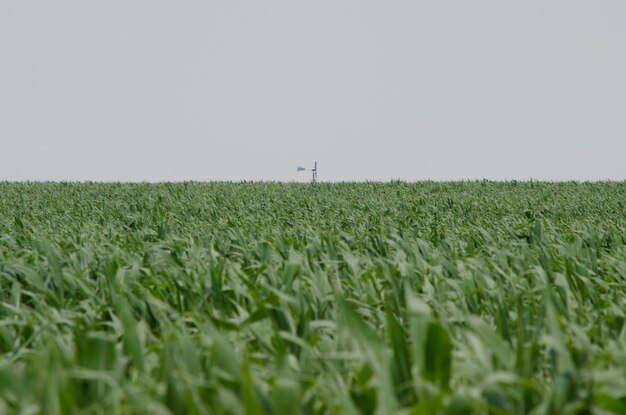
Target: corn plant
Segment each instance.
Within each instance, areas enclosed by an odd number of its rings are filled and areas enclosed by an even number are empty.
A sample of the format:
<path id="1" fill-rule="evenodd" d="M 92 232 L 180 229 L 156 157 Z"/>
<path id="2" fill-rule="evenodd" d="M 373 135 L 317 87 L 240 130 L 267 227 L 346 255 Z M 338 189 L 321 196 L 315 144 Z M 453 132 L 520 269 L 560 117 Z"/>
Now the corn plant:
<path id="1" fill-rule="evenodd" d="M 31 414 L 241 414 L 626 414 L 626 183 L 458 182 L 396 183 L 170 183 L 156 184 L 0 183 L 0 413 Z"/>

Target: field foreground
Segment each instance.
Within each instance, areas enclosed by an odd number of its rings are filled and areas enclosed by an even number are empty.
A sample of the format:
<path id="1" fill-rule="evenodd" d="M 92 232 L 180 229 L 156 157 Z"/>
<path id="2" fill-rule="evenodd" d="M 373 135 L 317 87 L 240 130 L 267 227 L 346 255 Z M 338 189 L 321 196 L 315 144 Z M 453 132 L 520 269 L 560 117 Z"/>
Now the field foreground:
<path id="1" fill-rule="evenodd" d="M 297 414 L 626 414 L 626 182 L 593 184 L 518 182 L 412 183 L 360 184 L 196 183 L 166 184 L 0 184 L 0 413 Z"/>

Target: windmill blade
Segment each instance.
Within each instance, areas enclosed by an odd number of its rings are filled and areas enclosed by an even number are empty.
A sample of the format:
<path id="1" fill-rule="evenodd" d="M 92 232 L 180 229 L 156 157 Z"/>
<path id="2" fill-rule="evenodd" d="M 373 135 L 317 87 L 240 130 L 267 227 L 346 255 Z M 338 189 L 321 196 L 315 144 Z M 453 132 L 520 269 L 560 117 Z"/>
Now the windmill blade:
<path id="1" fill-rule="evenodd" d="M 304 167 L 298 166 L 297 169 L 297 171 L 305 171 L 306 169 Z"/>

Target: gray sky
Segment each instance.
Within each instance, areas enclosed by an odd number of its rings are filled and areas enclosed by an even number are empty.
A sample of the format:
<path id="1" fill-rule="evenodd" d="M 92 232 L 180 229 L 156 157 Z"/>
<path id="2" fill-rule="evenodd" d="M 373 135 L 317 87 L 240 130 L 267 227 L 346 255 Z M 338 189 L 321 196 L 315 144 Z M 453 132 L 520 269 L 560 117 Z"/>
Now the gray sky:
<path id="1" fill-rule="evenodd" d="M 158 0 L 0 0 L 0 180 L 307 180 L 294 166 L 319 161 L 321 180 L 458 179 L 626 179 L 626 0 L 343 1 L 339 0 L 188 1 Z"/>

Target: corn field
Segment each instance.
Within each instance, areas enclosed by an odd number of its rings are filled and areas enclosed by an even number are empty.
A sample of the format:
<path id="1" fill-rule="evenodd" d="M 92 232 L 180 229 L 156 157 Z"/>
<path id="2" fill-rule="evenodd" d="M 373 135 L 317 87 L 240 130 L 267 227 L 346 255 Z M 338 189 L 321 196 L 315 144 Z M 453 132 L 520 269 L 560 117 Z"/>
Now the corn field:
<path id="1" fill-rule="evenodd" d="M 564 183 L 478 181 L 438 183 L 198 183 L 156 184 L 0 183 L 0 413 L 15 414 L 455 414 L 626 414 L 626 182 Z"/>

